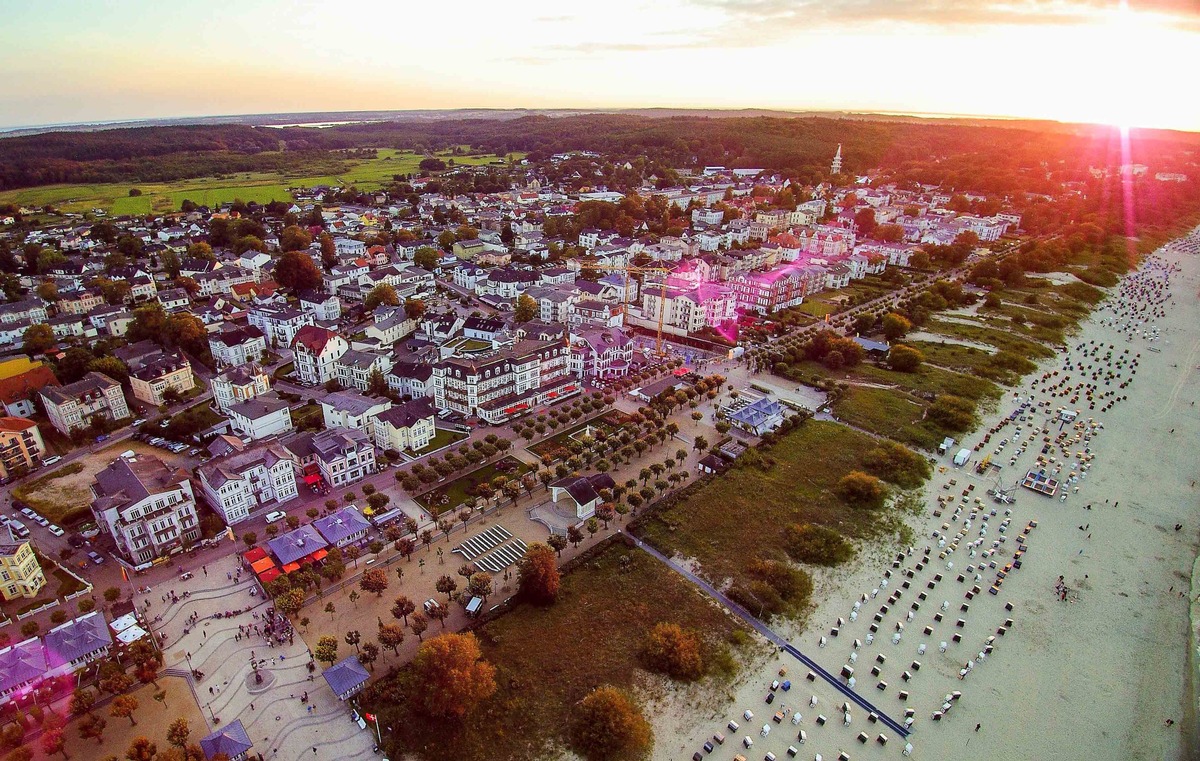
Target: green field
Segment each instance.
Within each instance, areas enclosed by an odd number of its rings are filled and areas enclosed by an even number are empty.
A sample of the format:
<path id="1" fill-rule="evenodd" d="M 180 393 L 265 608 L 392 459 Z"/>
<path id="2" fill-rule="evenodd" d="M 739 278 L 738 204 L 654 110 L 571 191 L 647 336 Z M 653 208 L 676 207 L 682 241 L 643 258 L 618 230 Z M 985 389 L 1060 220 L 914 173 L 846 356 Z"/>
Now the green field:
<path id="1" fill-rule="evenodd" d="M 240 199 L 249 202 L 291 201 L 290 187 L 311 187 L 319 185 L 343 186 L 352 184 L 364 190 L 374 190 L 390 183 L 394 175 L 419 173 L 418 163 L 426 156 L 410 151 L 379 148 L 377 158 L 347 160 L 347 170 L 339 175 L 271 172 L 250 172 L 161 183 L 127 183 L 54 185 L 0 192 L 0 203 L 11 203 L 28 207 L 57 206 L 61 211 L 86 212 L 99 208 L 115 215 L 136 215 L 177 211 L 185 199 L 204 205 L 212 206 Z M 494 155 L 454 156 L 447 151 L 435 155 L 447 161 L 453 159 L 456 165 L 477 166 L 499 160 Z M 142 191 L 142 196 L 129 196 L 131 187 Z M 525 154 L 509 154 L 514 161 L 522 158 Z"/>

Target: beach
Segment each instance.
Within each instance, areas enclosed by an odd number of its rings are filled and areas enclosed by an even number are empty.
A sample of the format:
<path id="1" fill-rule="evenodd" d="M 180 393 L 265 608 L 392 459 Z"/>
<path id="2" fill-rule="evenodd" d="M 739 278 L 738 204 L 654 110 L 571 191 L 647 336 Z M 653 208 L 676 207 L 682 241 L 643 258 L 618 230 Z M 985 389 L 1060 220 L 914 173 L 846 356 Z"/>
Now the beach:
<path id="1" fill-rule="evenodd" d="M 785 652 L 758 659 L 729 688 L 737 697 L 723 706 L 701 709 L 669 704 L 656 713 L 654 759 L 691 758 L 696 751 L 714 759 L 785 757 L 792 746 L 801 758 L 896 758 L 910 745 L 912 758 L 1176 759 L 1190 757 L 1195 745 L 1190 607 L 1200 591 L 1191 585 L 1200 529 L 1196 512 L 1200 382 L 1200 258 L 1170 246 L 1122 282 L 1069 339 L 1067 349 L 1009 390 L 997 409 L 939 461 L 924 491 L 926 512 L 908 520 L 915 537 L 912 548 L 868 548 L 849 566 L 817 574 L 817 603 L 803 632 L 788 622 L 772 627 L 833 675 L 853 673 L 855 691 L 897 722 L 912 718 L 907 740 L 856 705 L 844 713 L 845 696 Z M 1016 485 L 1031 469 L 1059 482 L 1052 498 Z M 951 460 L 959 447 L 974 448 L 968 464 L 956 469 Z M 980 475 L 974 467 L 987 454 L 999 470 Z M 710 755 L 700 747 L 716 733 L 726 736 Z M 999 485 L 1015 502 L 997 502 L 987 492 Z M 790 681 L 790 689 L 771 690 L 772 680 Z"/>

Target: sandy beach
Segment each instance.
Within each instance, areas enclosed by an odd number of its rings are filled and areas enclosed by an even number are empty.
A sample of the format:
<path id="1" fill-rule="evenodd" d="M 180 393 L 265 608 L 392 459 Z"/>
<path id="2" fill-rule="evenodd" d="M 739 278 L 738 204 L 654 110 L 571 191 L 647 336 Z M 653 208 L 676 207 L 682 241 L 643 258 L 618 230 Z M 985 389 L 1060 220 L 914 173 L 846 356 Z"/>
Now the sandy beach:
<path id="1" fill-rule="evenodd" d="M 1156 261 L 1174 270 L 1162 304 L 1131 314 L 1163 280 L 1164 267 L 1146 268 L 1126 278 L 1068 340 L 1068 350 L 1025 378 L 960 446 L 972 448 L 998 426 L 965 468 L 952 466 L 953 450 L 940 459 L 925 492 L 927 512 L 911 520 L 916 546 L 899 560 L 895 548 L 867 548 L 850 567 L 816 575 L 819 602 L 804 633 L 784 624 L 775 629 L 834 675 L 852 667 L 857 692 L 900 723 L 910 711 L 912 734 L 905 740 L 856 707 L 843 714 L 845 697 L 784 652 L 759 660 L 729 689 L 737 698 L 715 711 L 668 704 L 655 718 L 655 759 L 687 759 L 717 732 L 726 738 L 707 758 L 761 760 L 769 751 L 782 760 L 793 746 L 799 758 L 896 758 L 910 742 L 912 758 L 1176 759 L 1189 757 L 1195 746 L 1189 609 L 1200 590 L 1191 585 L 1200 527 L 1196 516 L 1200 377 L 1200 258 L 1167 247 Z M 997 504 L 986 492 L 997 484 L 1009 488 L 1033 468 L 1063 482 L 1053 498 L 1016 487 L 1014 504 Z M 1022 546 L 1022 533 L 1032 521 L 1017 568 L 1009 569 L 994 596 L 989 590 Z M 1001 470 L 983 477 L 973 465 L 988 453 Z M 774 679 L 790 680 L 791 688 L 764 702 Z M 1077 421 L 1064 423 L 1057 417 L 1060 406 L 1080 412 Z M 1008 416 L 1031 396 L 1024 423 Z"/>

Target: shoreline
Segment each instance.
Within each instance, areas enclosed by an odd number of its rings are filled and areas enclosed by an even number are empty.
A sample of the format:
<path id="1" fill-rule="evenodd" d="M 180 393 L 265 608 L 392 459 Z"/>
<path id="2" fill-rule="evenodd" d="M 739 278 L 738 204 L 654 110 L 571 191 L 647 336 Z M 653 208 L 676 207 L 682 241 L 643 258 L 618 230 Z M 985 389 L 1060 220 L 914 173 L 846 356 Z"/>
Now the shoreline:
<path id="1" fill-rule="evenodd" d="M 1185 758 L 1197 749 L 1196 687 L 1200 680 L 1200 568 L 1196 526 L 1186 522 L 1197 495 L 1188 485 L 1196 471 L 1186 442 L 1200 434 L 1198 415 L 1175 420 L 1173 406 L 1196 399 L 1197 375 L 1189 360 L 1200 348 L 1196 327 L 1200 260 L 1179 251 L 1172 240 L 1155 255 L 1182 268 L 1172 276 L 1173 305 L 1160 321 L 1165 339 L 1154 347 L 1140 336 L 1130 341 L 1107 322 L 1124 286 L 1140 269 L 1127 274 L 1078 326 L 1068 340 L 1072 346 L 1096 340 L 1140 354 L 1136 368 L 1142 370 L 1125 401 L 1107 411 L 1080 409 L 1081 419 L 1093 415 L 1106 426 L 1090 443 L 1097 469 L 1083 475 L 1080 493 L 1061 503 L 1019 488 L 1010 531 L 1037 519 L 1023 568 L 1013 573 L 1000 596 L 974 601 L 963 639 L 987 633 L 1002 598 L 1013 598 L 1017 623 L 976 675 L 959 683 L 951 659 L 922 656 L 938 680 L 915 674 L 908 705 L 895 702 L 896 685 L 876 692 L 873 677 L 863 674 L 856 689 L 894 716 L 914 704 L 913 757 L 948 758 L 967 752 L 988 757 Z M 847 615 L 857 592 L 878 583 L 893 542 L 865 545 L 852 565 L 814 574 L 820 592 L 802 633 L 792 620 L 773 627 L 835 674 L 841 664 L 829 650 L 848 651 L 845 628 L 837 640 L 822 628 Z M 807 756 L 817 750 L 832 759 L 842 750 L 857 758 L 895 756 L 905 743 L 894 736 L 886 748 L 874 741 L 879 728 L 858 717 L 844 728 L 840 719 L 818 727 L 805 715 L 799 727 L 808 729 Z M 739 696 L 721 716 L 735 719 L 746 709 L 771 715 L 762 698 L 778 667 L 800 676 L 799 690 L 806 696 L 812 691 L 798 663 L 775 656 L 763 667 L 748 667 L 729 688 Z M 726 723 L 682 713 L 660 722 L 654 758 L 686 757 Z M 948 458 L 938 458 L 933 478 L 921 488 L 930 510 L 905 521 L 922 547 L 947 516 L 935 518 L 932 506 L 947 478 L 974 484 L 980 497 L 991 481 L 948 466 Z M 1006 418 L 1014 392 L 1028 395 L 1044 374 L 1061 371 L 1066 356 L 1047 359 L 1006 393 L 994 411 L 981 413 L 981 426 L 962 438 L 967 447 Z M 1061 574 L 1078 597 L 1057 610 L 1038 590 Z M 929 720 L 932 695 L 960 689 L 965 697 L 937 725 Z M 752 732 L 758 743 L 744 754 L 752 758 L 769 749 L 782 759 L 788 741 Z M 1098 501 L 1109 494 L 1125 507 L 1081 513 L 1087 500 Z M 1170 655 L 1176 635 L 1187 649 L 1183 670 Z M 1009 468 L 1007 451 L 1001 476 L 1006 483 L 1023 473 L 1024 464 Z M 1193 603 L 1184 600 L 1163 594 L 1163 587 L 1190 589 Z M 881 653 L 907 660 L 909 649 L 887 643 Z M 1077 530 L 1094 522 L 1100 535 L 1087 544 Z M 792 724 L 775 725 L 779 735 L 795 738 Z M 880 671 L 900 684 L 899 671 L 885 664 Z M 1188 532 L 1168 532 L 1172 523 L 1186 523 Z M 983 625 L 975 624 L 978 607 L 987 611 Z M 869 733 L 871 742 L 857 743 L 859 730 Z M 1052 735 L 1062 748 L 1048 753 Z M 1011 435 L 1011 426 L 994 437 Z"/>

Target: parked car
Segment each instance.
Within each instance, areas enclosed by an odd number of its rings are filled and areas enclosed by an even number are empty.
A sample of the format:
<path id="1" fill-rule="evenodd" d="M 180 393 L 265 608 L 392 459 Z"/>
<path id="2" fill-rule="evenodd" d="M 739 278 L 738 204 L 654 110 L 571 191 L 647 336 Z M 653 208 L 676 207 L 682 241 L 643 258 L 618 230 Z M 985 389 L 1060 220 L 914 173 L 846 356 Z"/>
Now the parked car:
<path id="1" fill-rule="evenodd" d="M 61 461 L 62 457 L 58 455 L 54 455 L 43 460 L 43 466 L 50 466 L 55 464 Z"/>
<path id="2" fill-rule="evenodd" d="M 33 521 L 39 525 L 44 527 L 48 527 L 51 523 L 46 518 L 40 515 L 36 514 L 32 517 Z"/>
<path id="3" fill-rule="evenodd" d="M 424 602 L 423 606 L 426 613 L 430 613 L 433 610 L 440 607 L 440 605 L 435 599 L 431 598 Z"/>
<path id="4" fill-rule="evenodd" d="M 103 564 L 105 558 L 98 553 L 94 551 L 89 551 L 87 554 L 88 558 L 95 564 L 98 565 Z"/>
<path id="5" fill-rule="evenodd" d="M 275 523 L 279 521 L 284 520 L 287 516 L 286 512 L 280 511 L 275 511 L 267 513 L 266 517 L 266 522 L 269 524 Z"/>
<path id="6" fill-rule="evenodd" d="M 133 421 L 132 426 L 140 426 L 146 423 L 146 419 L 142 418 L 139 418 Z"/>
<path id="7" fill-rule="evenodd" d="M 109 437 L 106 433 L 101 435 L 97 436 L 95 440 L 97 443 L 101 443 L 107 440 Z"/>

